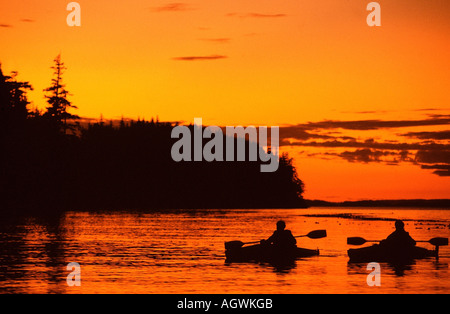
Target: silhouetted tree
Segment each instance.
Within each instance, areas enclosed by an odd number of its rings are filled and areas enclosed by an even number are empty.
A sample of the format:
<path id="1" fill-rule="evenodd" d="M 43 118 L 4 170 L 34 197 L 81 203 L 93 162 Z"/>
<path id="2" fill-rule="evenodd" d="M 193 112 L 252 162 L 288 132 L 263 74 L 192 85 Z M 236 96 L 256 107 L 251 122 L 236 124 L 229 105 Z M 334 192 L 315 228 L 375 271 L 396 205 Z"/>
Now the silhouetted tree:
<path id="1" fill-rule="evenodd" d="M 16 80 L 17 72 L 12 72 L 10 76 L 5 76 L 2 71 L 0 63 L 0 120 L 3 127 L 14 125 L 21 124 L 21 122 L 25 121 L 28 115 L 28 107 L 29 102 L 26 94 L 28 90 L 33 90 L 32 86 L 27 82 L 21 82 Z"/>
<path id="2" fill-rule="evenodd" d="M 74 125 L 68 125 L 66 120 L 72 120 L 79 119 L 79 116 L 69 113 L 68 110 L 69 108 L 78 109 L 66 98 L 69 96 L 69 92 L 65 88 L 65 86 L 62 82 L 62 76 L 66 68 L 61 60 L 61 55 L 58 55 L 54 60 L 54 66 L 50 68 L 54 69 L 54 77 L 52 80 L 52 85 L 48 88 L 44 89 L 44 92 L 48 92 L 50 94 L 45 96 L 49 105 L 51 106 L 47 107 L 47 112 L 43 115 L 49 118 L 55 126 L 59 129 L 63 129 L 65 135 L 68 128 L 72 129 Z"/>
<path id="3" fill-rule="evenodd" d="M 32 89 L 29 83 L 16 81 L 17 72 L 5 77 L 0 68 L 0 189 L 3 193 L 0 199 L 0 212 L 28 211 L 52 214 L 65 209 L 135 209 L 158 210 L 168 208 L 275 208 L 304 206 L 302 181 L 298 177 L 291 158 L 286 155 L 280 157 L 278 170 L 271 173 L 260 172 L 261 161 L 249 161 L 250 142 L 246 141 L 246 161 L 232 162 L 175 162 L 171 155 L 171 149 L 176 140 L 171 137 L 173 127 L 178 124 L 160 122 L 158 117 L 149 121 L 142 119 L 128 121 L 122 117 L 119 123 L 105 122 L 102 116 L 100 121 L 78 129 L 76 134 L 65 135 L 71 120 L 78 117 L 67 112 L 75 107 L 67 99 L 68 93 L 61 80 L 65 67 L 58 55 L 53 68 L 55 76 L 50 87 L 46 89 L 48 106 L 44 115 L 28 110 L 26 92 Z M 226 143 L 225 133 L 221 142 Z M 191 134 L 195 126 L 190 125 Z M 233 145 L 237 147 L 237 137 Z"/>

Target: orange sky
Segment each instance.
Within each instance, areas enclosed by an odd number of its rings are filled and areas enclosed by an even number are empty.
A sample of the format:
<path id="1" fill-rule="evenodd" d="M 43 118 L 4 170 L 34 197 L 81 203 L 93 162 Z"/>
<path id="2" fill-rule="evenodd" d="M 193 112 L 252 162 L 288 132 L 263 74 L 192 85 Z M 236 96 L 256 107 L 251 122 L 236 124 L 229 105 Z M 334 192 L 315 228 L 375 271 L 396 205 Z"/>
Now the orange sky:
<path id="1" fill-rule="evenodd" d="M 339 121 L 378 120 L 422 120 L 450 115 L 450 64 L 448 56 L 450 49 L 450 2 L 445 0 L 410 0 L 380 1 L 382 27 L 369 27 L 366 23 L 368 0 L 341 1 L 261 0 L 204 0 L 175 2 L 158 0 L 115 0 L 77 1 L 81 6 L 81 27 L 69 27 L 66 23 L 68 1 L 56 0 L 0 0 L 0 60 L 4 72 L 19 71 L 19 79 L 30 81 L 35 90 L 28 95 L 36 107 L 45 108 L 42 90 L 50 84 L 52 59 L 60 53 L 68 69 L 64 78 L 80 116 L 98 118 L 102 113 L 105 118 L 149 118 L 158 115 L 160 120 L 193 122 L 194 117 L 202 117 L 204 124 L 217 125 L 255 124 L 260 125 L 295 125 L 328 120 Z M 450 198 L 450 176 L 432 174 L 437 169 L 450 163 L 441 152 L 449 151 L 449 139 L 445 137 L 434 142 L 445 146 L 439 150 L 444 159 L 425 164 L 435 168 L 425 169 L 413 162 L 417 150 L 409 149 L 411 160 L 395 163 L 389 160 L 386 147 L 382 148 L 388 157 L 371 161 L 349 160 L 345 152 L 355 153 L 360 147 L 313 147 L 304 143 L 300 146 L 284 146 L 296 160 L 300 176 L 306 183 L 306 197 L 333 200 L 373 198 Z M 432 139 L 406 137 L 400 134 L 411 132 L 432 132 L 449 131 L 449 126 L 441 123 L 437 125 L 379 128 L 370 131 L 338 128 L 332 129 L 361 142 L 370 139 L 380 142 L 396 141 L 423 143 Z M 331 129 L 316 129 L 320 134 Z"/>

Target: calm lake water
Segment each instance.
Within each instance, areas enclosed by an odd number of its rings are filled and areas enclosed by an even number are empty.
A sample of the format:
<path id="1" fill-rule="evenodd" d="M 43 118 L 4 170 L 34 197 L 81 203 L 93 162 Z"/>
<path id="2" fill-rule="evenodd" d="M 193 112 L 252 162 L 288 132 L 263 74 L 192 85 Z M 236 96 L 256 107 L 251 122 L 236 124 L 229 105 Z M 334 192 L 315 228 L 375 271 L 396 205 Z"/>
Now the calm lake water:
<path id="1" fill-rule="evenodd" d="M 154 213 L 134 213 L 124 212 L 104 213 L 70 212 L 52 220 L 29 217 L 3 220 L 0 224 L 0 293 L 191 293 L 266 293 L 270 294 L 299 293 L 450 293 L 449 265 L 450 259 L 450 247 L 441 247 L 439 261 L 433 258 L 417 261 L 408 267 L 400 269 L 381 263 L 381 287 L 369 287 L 366 282 L 367 275 L 366 264 L 348 264 L 346 237 L 357 236 L 375 240 L 385 238 L 394 228 L 392 219 L 404 219 L 407 230 L 415 240 L 428 240 L 434 237 L 450 237 L 450 210 L 377 209 L 312 208 L 308 209 L 270 210 L 209 210 L 169 211 Z M 298 239 L 298 246 L 320 250 L 320 256 L 297 260 L 290 268 L 279 269 L 269 264 L 247 263 L 225 264 L 224 242 L 232 240 L 253 241 L 269 237 L 275 228 L 275 222 L 283 218 L 294 235 L 301 235 L 317 229 L 327 229 L 328 238 L 314 240 L 303 238 Z M 65 268 L 69 262 L 78 262 L 81 267 L 81 287 L 69 287 L 66 283 L 66 277 L 70 272 Z M 423 247 L 432 248 L 431 244 L 421 243 Z"/>

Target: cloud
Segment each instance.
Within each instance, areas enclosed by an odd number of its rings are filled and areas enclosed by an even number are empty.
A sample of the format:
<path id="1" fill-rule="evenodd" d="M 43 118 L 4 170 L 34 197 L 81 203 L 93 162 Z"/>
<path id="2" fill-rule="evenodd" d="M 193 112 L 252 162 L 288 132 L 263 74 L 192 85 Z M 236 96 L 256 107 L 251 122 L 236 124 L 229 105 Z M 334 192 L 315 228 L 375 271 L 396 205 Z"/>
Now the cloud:
<path id="1" fill-rule="evenodd" d="M 450 176 L 450 164 L 445 165 L 441 165 L 437 164 L 438 165 L 422 165 L 421 168 L 424 169 L 438 169 L 433 172 L 433 174 L 440 176 L 446 176 L 444 177 Z"/>
<path id="2" fill-rule="evenodd" d="M 241 14 L 237 13 L 229 13 L 226 15 L 230 17 L 249 18 L 280 18 L 287 17 L 287 15 L 285 14 L 280 13 L 274 14 L 270 14 L 252 13 L 245 13 Z"/>
<path id="3" fill-rule="evenodd" d="M 289 143 L 299 141 L 305 141 L 313 139 L 336 140 L 346 140 L 344 141 L 356 140 L 354 137 L 343 135 L 338 131 L 322 130 L 310 130 L 303 125 L 294 125 L 290 126 L 280 126 L 280 142 L 289 145 Z"/>
<path id="4" fill-rule="evenodd" d="M 253 13 L 249 13 L 245 16 L 247 17 L 260 18 L 276 18 L 285 17 L 288 15 L 284 14 L 267 14 Z"/>
<path id="5" fill-rule="evenodd" d="M 376 114 L 383 113 L 387 113 L 390 111 L 384 110 L 380 110 L 376 111 L 372 110 L 373 111 L 341 111 L 341 113 L 345 113 L 358 114 Z"/>
<path id="6" fill-rule="evenodd" d="M 202 38 L 198 40 L 204 41 L 216 43 L 226 43 L 230 42 L 231 39 L 229 38 Z"/>
<path id="7" fill-rule="evenodd" d="M 424 139 L 443 140 L 450 140 L 450 131 L 446 130 L 444 131 L 424 132 L 409 132 L 401 135 L 412 138 Z"/>
<path id="8" fill-rule="evenodd" d="M 21 19 L 21 22 L 31 23 L 36 22 L 35 20 L 26 18 L 25 19 Z"/>
<path id="9" fill-rule="evenodd" d="M 435 115 L 428 115 L 424 118 L 419 120 L 382 120 L 378 119 L 368 120 L 325 120 L 294 125 L 280 126 L 280 146 L 303 147 L 310 147 L 315 149 L 307 157 L 330 159 L 331 158 L 340 158 L 353 163 L 383 163 L 387 165 L 398 165 L 403 162 L 419 166 L 423 169 L 434 169 L 433 174 L 441 176 L 449 176 L 450 156 L 450 130 L 424 131 L 415 131 L 400 133 L 395 133 L 399 128 L 433 126 L 443 126 L 447 127 L 450 123 L 450 115 L 444 114 Z M 379 138 L 373 138 L 373 130 L 384 129 Z M 400 138 L 389 138 L 389 130 L 392 136 L 400 136 Z M 354 135 L 359 130 L 357 138 L 349 135 Z M 409 139 L 402 142 L 401 137 Z M 386 138 L 380 137 L 386 135 Z"/>
<path id="10" fill-rule="evenodd" d="M 151 9 L 153 12 L 176 12 L 192 10 L 192 9 L 188 4 L 184 3 L 170 3 L 162 6 L 156 7 L 155 7 Z"/>
<path id="11" fill-rule="evenodd" d="M 356 163 L 370 163 L 374 162 L 379 163 L 384 163 L 388 165 L 397 165 L 401 162 L 414 162 L 414 155 L 407 151 L 398 151 L 380 150 L 365 148 L 361 149 L 357 149 L 353 151 L 335 152 L 329 152 L 308 154 L 309 157 L 314 157 L 323 158 L 325 155 L 327 160 L 329 156 L 341 158 L 349 162 Z"/>
<path id="12" fill-rule="evenodd" d="M 291 142 L 286 139 L 282 139 L 284 140 L 280 140 L 280 146 L 300 146 L 313 147 L 336 148 L 370 148 L 374 149 L 395 150 L 416 150 L 437 151 L 441 151 L 446 149 L 450 149 L 450 145 L 436 143 L 432 142 L 422 143 L 403 143 L 383 142 L 379 142 L 369 139 L 365 141 L 350 140 L 346 141 L 336 140 L 338 139 L 319 142 L 318 141 L 304 142 L 300 141 L 296 142 Z"/>
<path id="13" fill-rule="evenodd" d="M 426 114 L 430 117 L 436 119 L 445 118 L 443 119 L 447 118 L 450 118 L 450 115 L 448 114 Z"/>
<path id="14" fill-rule="evenodd" d="M 0 24 L 0 27 L 5 28 L 12 28 L 13 26 L 14 25 L 6 24 Z"/>
<path id="15" fill-rule="evenodd" d="M 210 55 L 208 56 L 188 56 L 176 57 L 172 58 L 173 60 L 180 61 L 202 61 L 215 60 L 227 58 L 227 56 L 221 55 Z"/>
<path id="16" fill-rule="evenodd" d="M 334 152 L 327 151 L 322 153 L 323 156 L 333 156 L 341 158 L 349 162 L 370 163 L 374 162 L 383 163 L 390 165 L 397 165 L 401 162 L 407 162 L 419 166 L 423 169 L 434 169 L 433 174 L 440 176 L 450 176 L 450 145 L 434 143 L 435 142 L 419 143 L 398 143 L 378 142 L 373 140 L 359 141 L 353 140 L 347 141 L 331 140 L 333 141 L 316 142 L 318 141 L 289 143 L 280 141 L 280 146 L 286 145 L 307 147 L 338 148 L 357 148 L 353 151 Z"/>
<path id="17" fill-rule="evenodd" d="M 317 122 L 311 122 L 301 125 L 305 128 L 310 129 L 331 129 L 338 128 L 350 130 L 372 130 L 388 128 L 414 127 L 417 126 L 427 126 L 446 125 L 450 124 L 450 116 L 444 115 L 446 116 L 440 115 L 431 119 L 413 120 L 367 120 L 345 121 L 340 121 L 328 120 Z"/>
<path id="18" fill-rule="evenodd" d="M 335 137 L 328 135 L 324 135 L 312 133 L 306 130 L 300 125 L 296 126 L 292 126 L 280 127 L 280 140 L 281 142 L 286 140 L 292 139 L 305 141 L 311 139 L 334 139 Z"/>
<path id="19" fill-rule="evenodd" d="M 445 177 L 450 176 L 450 170 L 437 170 L 433 172 L 433 174 L 437 174 L 436 175 L 444 177 L 445 175 Z"/>
<path id="20" fill-rule="evenodd" d="M 352 152 L 350 151 L 346 151 L 339 154 L 340 157 L 350 162 L 361 162 L 365 163 L 374 162 L 381 162 L 382 160 L 381 158 L 385 156 L 389 156 L 394 154 L 394 153 L 387 151 L 377 150 L 373 150 L 366 148 L 364 149 L 359 149 Z"/>
<path id="21" fill-rule="evenodd" d="M 450 165 L 450 145 L 446 145 L 448 150 L 419 150 L 416 155 L 415 159 L 417 162 L 431 164 L 441 163 L 448 164 Z"/>
<path id="22" fill-rule="evenodd" d="M 426 111 L 440 111 L 443 109 L 441 108 L 421 108 L 419 109 L 415 109 L 412 111 L 419 111 L 417 112 Z"/>

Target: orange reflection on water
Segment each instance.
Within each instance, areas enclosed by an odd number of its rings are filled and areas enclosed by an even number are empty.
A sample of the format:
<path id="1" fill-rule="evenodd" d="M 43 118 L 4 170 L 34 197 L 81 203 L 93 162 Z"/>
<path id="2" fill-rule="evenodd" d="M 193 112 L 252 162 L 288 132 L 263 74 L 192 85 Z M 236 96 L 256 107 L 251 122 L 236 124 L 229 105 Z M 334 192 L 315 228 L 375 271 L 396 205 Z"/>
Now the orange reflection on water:
<path id="1" fill-rule="evenodd" d="M 401 270 L 382 263 L 382 287 L 369 287 L 366 283 L 367 272 L 365 264 L 348 264 L 346 236 L 359 236 L 369 239 L 382 239 L 393 231 L 393 218 L 401 218 L 405 220 L 407 230 L 415 240 L 427 240 L 436 236 L 449 237 L 449 212 L 436 210 L 356 209 L 342 209 L 322 208 L 302 210 L 246 210 L 172 211 L 161 213 L 80 213 L 70 212 L 51 222 L 41 219 L 29 218 L 12 225 L 2 226 L 0 236 L 2 249 L 1 266 L 7 270 L 2 273 L 0 292 L 42 293 L 285 293 L 446 293 L 450 287 L 448 282 L 450 254 L 449 247 L 442 247 L 439 260 L 432 259 L 422 260 Z M 269 264 L 247 263 L 226 264 L 224 256 L 224 242 L 238 239 L 245 242 L 259 240 L 270 236 L 278 219 L 284 219 L 289 229 L 297 236 L 318 229 L 327 229 L 328 238 L 314 240 L 299 237 L 298 246 L 320 250 L 322 255 L 299 260 L 289 267 L 278 268 Z M 70 287 L 65 283 L 68 272 L 65 265 L 74 261 L 81 265 L 81 287 Z"/>

